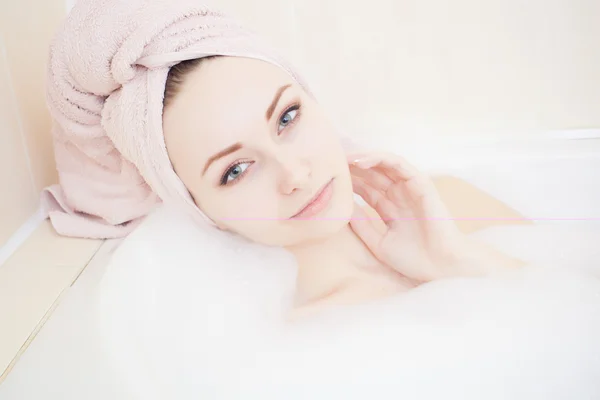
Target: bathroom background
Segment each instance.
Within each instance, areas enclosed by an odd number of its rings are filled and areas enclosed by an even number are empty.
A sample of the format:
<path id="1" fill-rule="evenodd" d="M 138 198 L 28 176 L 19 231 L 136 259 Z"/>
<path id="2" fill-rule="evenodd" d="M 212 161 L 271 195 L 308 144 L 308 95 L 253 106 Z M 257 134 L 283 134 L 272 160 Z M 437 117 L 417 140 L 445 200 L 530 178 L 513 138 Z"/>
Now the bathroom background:
<path id="1" fill-rule="evenodd" d="M 429 140 L 466 136 L 528 135 L 541 131 L 600 127 L 600 3 L 596 0 L 374 0 L 367 2 L 355 0 L 212 0 L 222 8 L 238 16 L 254 29 L 265 34 L 304 72 L 321 102 L 328 107 L 344 129 L 354 136 L 398 135 Z M 45 66 L 49 41 L 55 29 L 75 1 L 55 0 L 0 0 L 0 184 L 3 194 L 0 198 L 0 247 L 36 211 L 40 189 L 56 181 L 51 145 L 50 122 L 45 106 L 44 92 Z"/>
<path id="2" fill-rule="evenodd" d="M 553 130 L 565 134 L 600 133 L 600 0 L 372 0 L 213 0 L 219 7 L 239 17 L 251 27 L 269 37 L 305 75 L 319 99 L 348 134 L 356 137 L 374 139 L 392 135 L 426 143 L 533 136 Z M 0 203 L 0 303 L 11 307 L 0 307 L 0 375 L 67 284 L 75 278 L 98 245 L 95 241 L 67 241 L 54 237 L 49 226 L 39 228 L 38 200 L 41 188 L 56 182 L 52 150 L 51 123 L 45 106 L 44 85 L 48 45 L 55 30 L 75 0 L 0 0 Z M 14 252 L 22 237 L 34 231 L 38 241 L 19 254 Z M 38 263 L 41 253 L 47 262 Z"/>

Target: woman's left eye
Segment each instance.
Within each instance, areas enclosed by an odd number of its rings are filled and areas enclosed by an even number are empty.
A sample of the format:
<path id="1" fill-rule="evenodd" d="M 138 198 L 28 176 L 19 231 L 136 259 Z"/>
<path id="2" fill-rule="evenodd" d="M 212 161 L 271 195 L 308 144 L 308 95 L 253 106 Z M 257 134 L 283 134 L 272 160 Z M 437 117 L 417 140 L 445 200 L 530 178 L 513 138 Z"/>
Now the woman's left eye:
<path id="1" fill-rule="evenodd" d="M 300 105 L 295 105 L 286 110 L 286 111 L 281 117 L 279 121 L 278 133 L 279 132 L 280 132 L 294 121 L 298 114 L 299 106 Z"/>

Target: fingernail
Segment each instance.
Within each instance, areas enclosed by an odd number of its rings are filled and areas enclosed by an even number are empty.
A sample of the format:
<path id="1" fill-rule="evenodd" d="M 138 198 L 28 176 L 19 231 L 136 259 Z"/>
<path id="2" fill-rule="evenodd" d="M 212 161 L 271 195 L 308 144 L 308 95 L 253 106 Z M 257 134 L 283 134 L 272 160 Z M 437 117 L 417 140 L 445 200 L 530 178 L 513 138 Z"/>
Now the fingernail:
<path id="1" fill-rule="evenodd" d="M 356 158 L 351 161 L 352 164 L 357 164 L 365 161 L 367 159 L 363 158 Z"/>
<path id="2" fill-rule="evenodd" d="M 368 169 L 372 167 L 376 164 L 376 161 L 366 158 L 365 158 L 357 160 L 354 164 L 355 166 L 364 169 Z"/>

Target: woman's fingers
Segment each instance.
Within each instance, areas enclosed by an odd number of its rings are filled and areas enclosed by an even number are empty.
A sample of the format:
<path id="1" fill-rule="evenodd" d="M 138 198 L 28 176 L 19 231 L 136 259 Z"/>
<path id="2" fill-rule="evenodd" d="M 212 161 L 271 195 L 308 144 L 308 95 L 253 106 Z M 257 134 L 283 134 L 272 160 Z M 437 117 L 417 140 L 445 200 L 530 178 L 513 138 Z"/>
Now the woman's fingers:
<path id="1" fill-rule="evenodd" d="M 383 153 L 372 153 L 352 154 L 348 158 L 353 166 L 353 171 L 359 170 L 372 171 L 368 174 L 362 174 L 368 184 L 376 181 L 372 178 L 377 176 L 377 171 L 396 181 L 384 192 L 395 205 L 400 208 L 413 208 L 417 217 L 425 223 L 430 233 L 434 236 L 438 235 L 442 237 L 454 233 L 457 229 L 433 182 L 427 175 L 422 173 L 402 157 L 394 154 L 382 152 Z M 379 178 L 375 184 L 380 186 L 383 179 Z"/>
<path id="2" fill-rule="evenodd" d="M 359 178 L 360 178 L 374 188 L 384 193 L 386 192 L 391 185 L 393 185 L 395 181 L 381 171 L 372 168 L 370 169 L 364 169 L 350 164 L 350 174 Z"/>
<path id="3" fill-rule="evenodd" d="M 408 188 L 404 182 L 400 182 L 392 185 L 388 190 L 387 194 L 393 203 L 400 208 L 406 211 L 410 211 L 412 214 L 414 207 L 414 202 L 411 198 L 408 192 Z"/>
<path id="4" fill-rule="evenodd" d="M 442 246 L 448 238 L 454 235 L 458 232 L 458 228 L 452 219 L 450 214 L 433 183 L 428 179 L 424 181 L 421 177 L 409 181 L 406 186 L 411 195 L 417 205 L 416 209 L 418 218 L 422 219 L 426 231 L 433 246 Z"/>
<path id="5" fill-rule="evenodd" d="M 359 205 L 355 205 L 354 213 L 350 221 L 350 225 L 352 229 L 365 244 L 373 254 L 378 254 L 382 239 L 385 236 L 381 234 L 370 220 L 367 214 Z"/>
<path id="6" fill-rule="evenodd" d="M 402 157 L 391 153 L 380 152 L 378 153 L 364 153 L 352 154 L 348 156 L 348 161 L 353 165 L 359 168 L 366 169 L 377 167 L 381 168 L 385 174 L 389 176 L 392 179 L 401 179 L 408 180 L 419 174 L 419 172 L 415 167 Z"/>
<path id="7" fill-rule="evenodd" d="M 439 198 L 438 192 L 430 178 L 416 169 L 416 168 L 402 157 L 391 153 L 375 153 L 364 155 L 350 155 L 348 159 L 353 159 L 352 165 L 359 169 L 374 171 L 380 170 L 392 179 L 402 179 L 405 183 L 407 189 L 406 193 L 411 197 L 411 199 L 419 204 L 425 203 L 428 209 L 440 211 L 440 206 L 436 202 Z M 397 197 L 401 197 L 399 191 L 396 192 Z"/>
<path id="8" fill-rule="evenodd" d="M 348 159 L 351 160 L 350 168 L 351 174 L 359 176 L 372 186 L 385 193 L 396 206 L 406 209 L 415 207 L 413 203 L 421 205 L 421 198 L 425 192 L 435 190 L 433 184 L 427 187 L 427 177 L 419 172 L 417 169 L 401 157 L 393 154 L 385 153 L 374 153 L 366 155 L 350 155 Z M 408 184 L 414 181 L 419 184 Z"/>
<path id="9" fill-rule="evenodd" d="M 360 196 L 374 209 L 375 209 L 382 219 L 386 222 L 397 220 L 401 217 L 400 216 L 398 208 L 391 200 L 387 198 L 385 194 L 372 187 L 361 178 L 356 176 L 352 176 L 352 182 L 354 191 Z"/>

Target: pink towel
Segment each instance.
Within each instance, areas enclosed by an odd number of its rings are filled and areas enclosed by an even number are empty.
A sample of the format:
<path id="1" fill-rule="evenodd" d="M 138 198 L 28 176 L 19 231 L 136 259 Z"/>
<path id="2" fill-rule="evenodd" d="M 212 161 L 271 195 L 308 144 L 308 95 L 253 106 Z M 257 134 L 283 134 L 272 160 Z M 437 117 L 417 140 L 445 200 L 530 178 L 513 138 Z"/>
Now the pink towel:
<path id="1" fill-rule="evenodd" d="M 173 170 L 165 148 L 162 129 L 162 104 L 166 79 L 170 67 L 180 61 L 211 55 L 241 56 L 260 59 L 282 67 L 307 89 L 302 80 L 276 52 L 254 35 L 229 18 L 192 0 L 79 0 L 51 44 L 48 75 L 47 100 L 53 120 L 53 136 L 60 184 L 46 188 L 42 194 L 42 206 L 49 216 L 56 231 L 61 235 L 94 238 L 111 238 L 125 236 L 161 201 L 183 207 L 196 219 L 213 223 L 197 209 L 188 192 Z"/>

